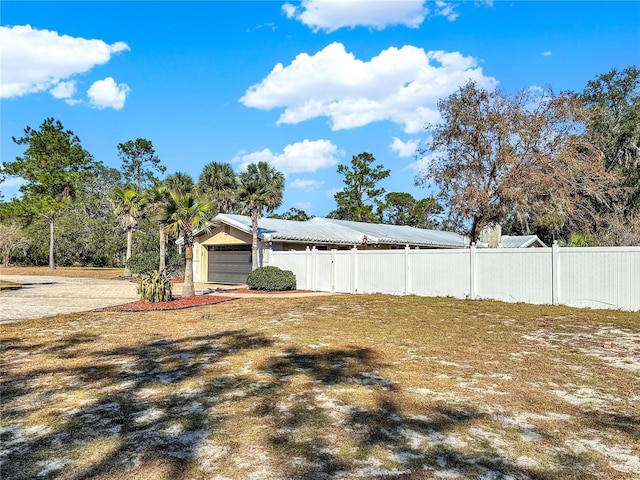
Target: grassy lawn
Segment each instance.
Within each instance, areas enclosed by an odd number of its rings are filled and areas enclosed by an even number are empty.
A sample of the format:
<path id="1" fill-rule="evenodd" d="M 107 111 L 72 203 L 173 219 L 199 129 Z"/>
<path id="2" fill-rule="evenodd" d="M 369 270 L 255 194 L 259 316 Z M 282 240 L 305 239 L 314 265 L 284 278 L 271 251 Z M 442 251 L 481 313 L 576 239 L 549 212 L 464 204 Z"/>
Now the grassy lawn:
<path id="1" fill-rule="evenodd" d="M 634 313 L 378 295 L 245 299 L 181 311 L 133 313 L 80 313 L 3 325 L 0 331 L 0 358 L 2 363 L 1 478 L 120 479 L 424 479 L 628 479 L 640 477 L 640 314 Z"/>

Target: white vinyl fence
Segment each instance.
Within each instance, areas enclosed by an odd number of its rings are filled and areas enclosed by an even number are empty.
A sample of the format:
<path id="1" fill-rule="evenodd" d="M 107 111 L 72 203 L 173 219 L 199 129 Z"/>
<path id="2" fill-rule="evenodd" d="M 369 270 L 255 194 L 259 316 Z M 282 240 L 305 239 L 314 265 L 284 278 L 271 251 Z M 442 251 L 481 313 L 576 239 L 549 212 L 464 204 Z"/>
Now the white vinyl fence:
<path id="1" fill-rule="evenodd" d="M 605 308 L 640 311 L 640 247 L 561 248 L 555 244 L 550 248 L 510 249 L 478 249 L 474 246 L 468 249 L 431 249 L 371 250 L 321 251 L 314 248 L 303 251 L 271 251 L 269 264 L 295 273 L 297 281 L 297 288 L 320 291 L 350 293 L 384 293 L 402 295 L 437 296 L 449 296 L 457 298 L 486 299 L 537 304 L 560 304 L 578 307 Z"/>

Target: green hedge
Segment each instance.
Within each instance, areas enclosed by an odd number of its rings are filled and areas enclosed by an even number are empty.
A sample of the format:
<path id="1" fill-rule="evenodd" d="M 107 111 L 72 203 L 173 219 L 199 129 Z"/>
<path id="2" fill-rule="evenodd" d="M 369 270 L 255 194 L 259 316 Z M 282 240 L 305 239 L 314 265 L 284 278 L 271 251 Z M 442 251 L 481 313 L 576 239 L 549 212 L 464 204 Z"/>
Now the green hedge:
<path id="1" fill-rule="evenodd" d="M 294 290 L 296 289 L 296 278 L 292 271 L 282 270 L 280 268 L 272 266 L 268 266 L 259 268 L 251 272 L 247 278 L 246 282 L 249 288 L 253 290 L 273 291 Z"/>

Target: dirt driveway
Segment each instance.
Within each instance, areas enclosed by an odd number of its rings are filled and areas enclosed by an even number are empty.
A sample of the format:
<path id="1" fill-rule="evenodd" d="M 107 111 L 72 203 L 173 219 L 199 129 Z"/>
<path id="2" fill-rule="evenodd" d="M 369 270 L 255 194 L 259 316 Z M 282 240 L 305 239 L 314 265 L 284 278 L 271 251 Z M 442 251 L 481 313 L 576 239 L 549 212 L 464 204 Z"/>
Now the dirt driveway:
<path id="1" fill-rule="evenodd" d="M 20 320 L 50 316 L 59 314 L 91 310 L 133 301 L 139 298 L 136 292 L 136 284 L 122 280 L 110 280 L 48 276 L 0 275 L 0 279 L 19 283 L 23 285 L 22 289 L 6 291 L 0 294 L 0 324 Z"/>

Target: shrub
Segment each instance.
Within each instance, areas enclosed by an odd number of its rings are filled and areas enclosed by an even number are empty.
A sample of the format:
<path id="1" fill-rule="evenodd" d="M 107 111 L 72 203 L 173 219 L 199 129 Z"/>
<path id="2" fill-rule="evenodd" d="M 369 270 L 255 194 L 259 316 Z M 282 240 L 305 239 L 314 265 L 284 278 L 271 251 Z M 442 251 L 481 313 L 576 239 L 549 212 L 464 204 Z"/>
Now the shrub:
<path id="1" fill-rule="evenodd" d="M 571 233 L 568 241 L 561 244 L 561 246 L 574 247 L 588 247 L 595 246 L 596 242 L 592 234 L 586 233 Z"/>
<path id="2" fill-rule="evenodd" d="M 126 265 L 132 273 L 138 275 L 147 274 L 157 270 L 159 265 L 160 257 L 158 251 L 149 251 L 141 254 L 133 255 L 126 261 Z M 169 277 L 176 278 L 182 277 L 184 273 L 185 261 L 184 254 L 181 255 L 176 252 L 167 253 L 166 262 L 166 272 Z"/>
<path id="3" fill-rule="evenodd" d="M 268 266 L 259 268 L 251 272 L 247 278 L 246 282 L 249 288 L 253 290 L 275 291 L 292 290 L 296 288 L 296 278 L 292 271 L 284 270 L 274 266 Z"/>
<path id="4" fill-rule="evenodd" d="M 126 267 L 134 274 L 145 275 L 157 270 L 159 263 L 159 254 L 156 252 L 151 251 L 140 254 L 132 255 L 125 263 Z"/>
<path id="5" fill-rule="evenodd" d="M 155 271 L 140 276 L 137 290 L 141 300 L 148 302 L 164 302 L 172 300 L 172 284 L 170 279 L 165 274 Z"/>
<path id="6" fill-rule="evenodd" d="M 166 265 L 167 274 L 172 278 L 184 278 L 185 260 L 185 255 L 184 251 L 180 254 L 176 251 L 167 254 Z"/>

